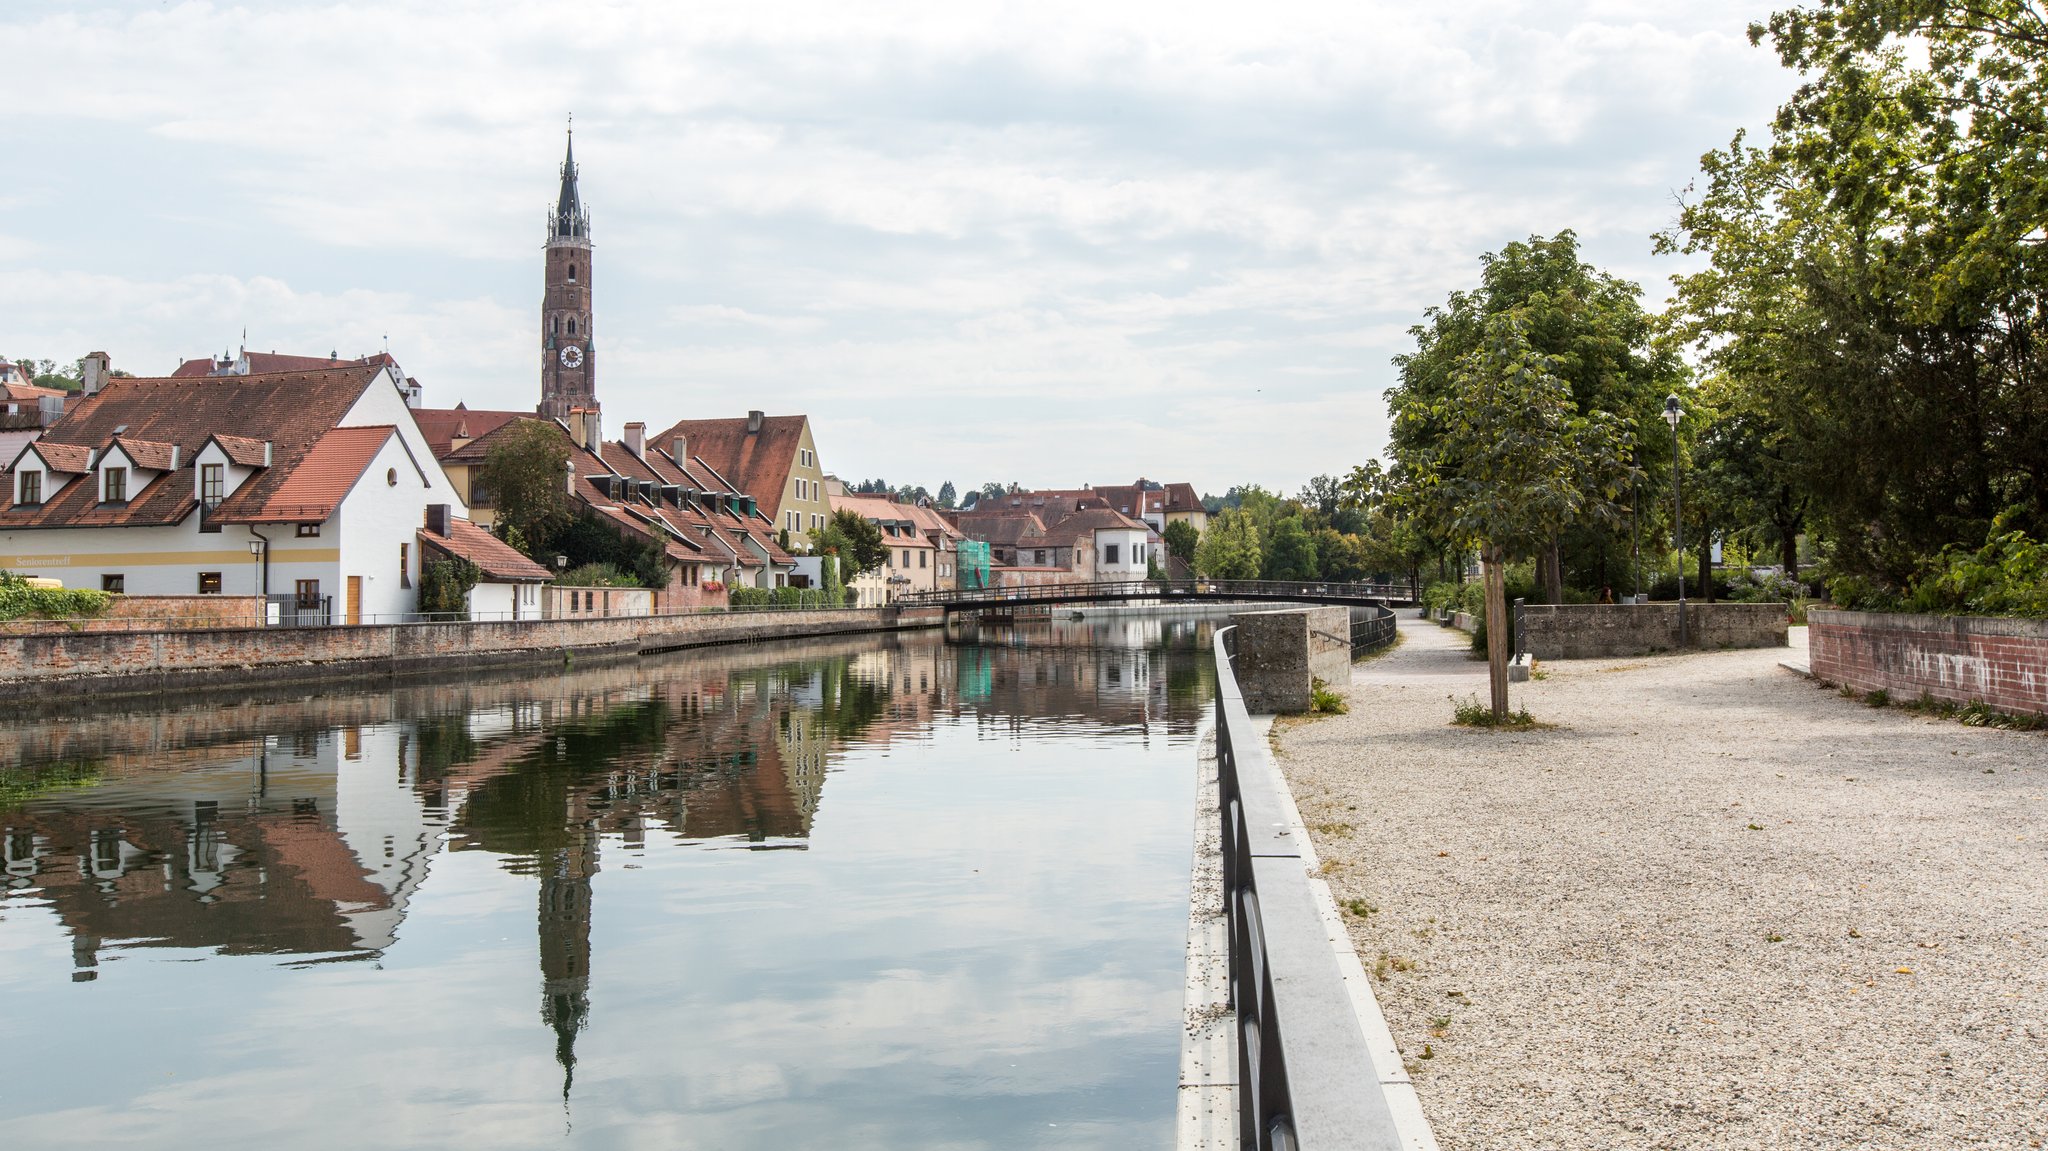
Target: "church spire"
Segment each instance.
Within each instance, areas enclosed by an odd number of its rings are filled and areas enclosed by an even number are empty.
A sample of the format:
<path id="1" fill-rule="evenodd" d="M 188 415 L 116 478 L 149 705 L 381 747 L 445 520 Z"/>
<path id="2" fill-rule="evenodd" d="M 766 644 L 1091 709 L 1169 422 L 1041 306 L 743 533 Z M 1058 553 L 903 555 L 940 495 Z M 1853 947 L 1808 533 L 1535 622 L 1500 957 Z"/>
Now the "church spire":
<path id="1" fill-rule="evenodd" d="M 577 182 L 578 170 L 573 155 L 573 126 L 569 131 L 565 159 L 561 167 L 561 188 L 551 230 L 552 236 L 563 238 L 587 238 L 589 234 L 587 213 L 581 205 Z"/>

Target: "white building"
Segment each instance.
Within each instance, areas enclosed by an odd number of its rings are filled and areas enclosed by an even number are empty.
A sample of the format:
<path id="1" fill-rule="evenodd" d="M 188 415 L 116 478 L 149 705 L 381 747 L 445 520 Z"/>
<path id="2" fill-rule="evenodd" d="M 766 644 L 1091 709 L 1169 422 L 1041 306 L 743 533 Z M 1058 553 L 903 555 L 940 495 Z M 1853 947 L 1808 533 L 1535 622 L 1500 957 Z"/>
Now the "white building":
<path id="1" fill-rule="evenodd" d="M 409 412 L 407 382 L 395 364 L 382 360 L 323 368 L 213 377 L 118 378 L 74 404 L 63 420 L 9 461 L 0 509 L 0 569 L 58 579 L 67 587 L 151 595 L 260 594 L 272 597 L 273 611 L 311 622 L 353 623 L 402 620 L 416 610 L 422 529 L 433 504 L 467 513 Z"/>

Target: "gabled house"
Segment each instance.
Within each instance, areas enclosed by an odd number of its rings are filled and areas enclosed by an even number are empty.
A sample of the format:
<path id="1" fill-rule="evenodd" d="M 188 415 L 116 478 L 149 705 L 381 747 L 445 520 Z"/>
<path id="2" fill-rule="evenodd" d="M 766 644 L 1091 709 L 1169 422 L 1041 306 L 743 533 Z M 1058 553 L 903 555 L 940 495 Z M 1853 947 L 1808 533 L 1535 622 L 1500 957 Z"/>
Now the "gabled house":
<path id="1" fill-rule="evenodd" d="M 787 532 L 790 551 L 809 551 L 812 533 L 823 528 L 833 511 L 807 416 L 769 416 L 753 410 L 745 418 L 684 420 L 649 438 L 650 445 L 673 457 L 696 460 L 715 471 L 721 480 L 754 499 L 777 533 Z"/>
<path id="2" fill-rule="evenodd" d="M 849 585 L 856 593 L 855 606 L 870 607 L 886 605 L 903 593 L 953 589 L 957 584 L 957 545 L 964 537 L 950 522 L 928 507 L 897 502 L 883 495 L 833 495 L 830 502 L 834 511 L 851 510 L 879 528 L 889 553 L 881 567 L 860 574 Z"/>
<path id="3" fill-rule="evenodd" d="M 395 364 L 379 362 L 249 375 L 109 379 L 94 394 L 78 399 L 64 419 L 8 462 L 0 511 L 0 565 L 22 574 L 56 578 L 67 586 L 136 594 L 260 594 L 272 597 L 274 609 L 324 623 L 403 619 L 415 610 L 421 530 L 429 505 L 462 505 L 409 413 L 405 380 Z"/>

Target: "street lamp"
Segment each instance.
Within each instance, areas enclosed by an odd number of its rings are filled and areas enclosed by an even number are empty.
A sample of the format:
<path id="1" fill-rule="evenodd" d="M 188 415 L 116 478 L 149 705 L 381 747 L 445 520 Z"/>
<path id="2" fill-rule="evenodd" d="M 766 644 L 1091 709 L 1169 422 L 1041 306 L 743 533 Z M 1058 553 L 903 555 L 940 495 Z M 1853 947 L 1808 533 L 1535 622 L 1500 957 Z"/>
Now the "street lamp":
<path id="1" fill-rule="evenodd" d="M 1674 534 L 1677 556 L 1678 582 L 1679 644 L 1682 648 L 1686 644 L 1685 596 L 1685 565 L 1686 559 L 1683 540 L 1682 511 L 1682 467 L 1679 455 L 1678 429 L 1682 414 L 1679 397 L 1674 393 L 1666 396 L 1663 416 L 1672 429 L 1674 470 Z"/>

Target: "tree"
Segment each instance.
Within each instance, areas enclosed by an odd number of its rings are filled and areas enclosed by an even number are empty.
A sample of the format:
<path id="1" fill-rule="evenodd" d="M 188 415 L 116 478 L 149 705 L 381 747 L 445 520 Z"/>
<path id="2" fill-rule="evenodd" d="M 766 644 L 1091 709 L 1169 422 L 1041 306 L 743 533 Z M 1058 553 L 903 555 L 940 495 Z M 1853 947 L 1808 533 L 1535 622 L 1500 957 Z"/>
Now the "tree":
<path id="1" fill-rule="evenodd" d="M 1460 542 L 1479 549 L 1486 583 L 1486 622 L 1493 716 L 1504 720 L 1508 707 L 1506 654 L 1509 642 L 1502 567 L 1509 560 L 1534 554 L 1554 541 L 1565 525 L 1610 500 L 1627 471 L 1622 456 L 1630 440 L 1620 420 L 1603 412 L 1580 415 L 1569 383 L 1556 372 L 1557 360 L 1532 347 L 1524 314 L 1512 311 L 1486 317 L 1479 345 L 1456 360 L 1440 393 L 1426 399 L 1419 391 L 1400 394 L 1393 411 L 1396 433 L 1427 423 L 1434 433 L 1406 462 L 1414 470 L 1415 498 Z"/>
<path id="2" fill-rule="evenodd" d="M 1240 509 L 1225 509 L 1212 519 L 1208 531 L 1202 534 L 1196 553 L 1196 567 L 1201 574 L 1218 579 L 1257 579 L 1262 569 L 1262 552 L 1258 529 L 1250 516 Z"/>
<path id="3" fill-rule="evenodd" d="M 819 552 L 838 557 L 842 579 L 849 581 L 882 565 L 891 553 L 877 526 L 851 509 L 838 509 L 815 539 Z"/>
<path id="4" fill-rule="evenodd" d="M 548 421 L 517 419 L 494 440 L 476 478 L 493 502 L 499 524 L 516 531 L 528 541 L 546 542 L 572 519 L 566 485 L 566 471 L 570 444 L 559 428 Z"/>
<path id="5" fill-rule="evenodd" d="M 956 506 L 957 494 L 954 484 L 950 480 L 942 482 L 936 499 L 937 505 L 942 508 L 951 509 Z"/>
<path id="6" fill-rule="evenodd" d="M 1194 566 L 1200 533 L 1188 520 L 1174 520 L 1165 526 L 1162 537 L 1169 554 L 1190 568 Z"/>
<path id="7" fill-rule="evenodd" d="M 1493 320 L 1512 313 L 1529 352 L 1545 357 L 1577 414 L 1608 413 L 1632 432 L 1657 422 L 1665 393 L 1682 388 L 1686 372 L 1674 349 L 1658 342 L 1636 286 L 1580 261 L 1575 234 L 1565 230 L 1550 238 L 1535 236 L 1481 257 L 1481 284 L 1476 290 L 1453 292 L 1444 306 L 1428 310 L 1425 323 L 1411 328 L 1417 351 L 1396 358 L 1402 382 L 1388 394 L 1389 403 L 1422 414 L 1439 410 L 1468 360 L 1493 340 Z M 1576 516 L 1559 523 L 1553 536 L 1536 551 L 1538 581 L 1544 600 L 1559 602 L 1569 569 L 1586 581 L 1606 582 L 1611 557 L 1628 551 L 1620 521 L 1601 517 L 1582 523 Z M 1443 426 L 1435 416 L 1421 414 L 1394 427 L 1391 449 L 1396 471 L 1406 480 L 1409 461 L 1430 451 Z M 1646 460 L 1637 465 L 1650 477 L 1668 476 L 1669 461 Z M 1448 539 L 1447 524 L 1424 522 L 1425 533 Z"/>
<path id="8" fill-rule="evenodd" d="M 1317 475 L 1309 480 L 1297 497 L 1299 503 L 1314 508 L 1326 517 L 1336 516 L 1342 505 L 1344 493 L 1344 482 L 1337 477 L 1329 475 Z"/>
<path id="9" fill-rule="evenodd" d="M 417 599 L 419 612 L 465 621 L 469 616 L 469 593 L 482 579 L 482 570 L 471 561 L 457 557 L 429 559 L 422 564 Z"/>
<path id="10" fill-rule="evenodd" d="M 1319 571 L 1316 542 L 1297 514 L 1279 518 L 1264 548 L 1263 577 L 1270 580 L 1311 580 L 1317 578 Z"/>
<path id="11" fill-rule="evenodd" d="M 2038 536 L 2048 527 L 2048 247 L 2048 158 L 2038 144 L 2048 130 L 2048 26 L 2038 6 L 2007 0 L 1822 0 L 1750 29 L 1805 79 L 1777 115 L 1766 147 L 1750 146 L 1743 135 L 1703 159 L 1704 190 L 1684 205 L 1677 226 L 1658 238 L 1660 250 L 1707 254 L 1707 268 L 1679 278 L 1673 330 L 1696 344 L 1730 390 L 1728 408 L 1744 420 L 1725 458 L 1763 449 L 1745 486 L 1802 511 L 1831 573 L 1901 590 L 1946 547 L 1982 540 L 1998 517 Z"/>

